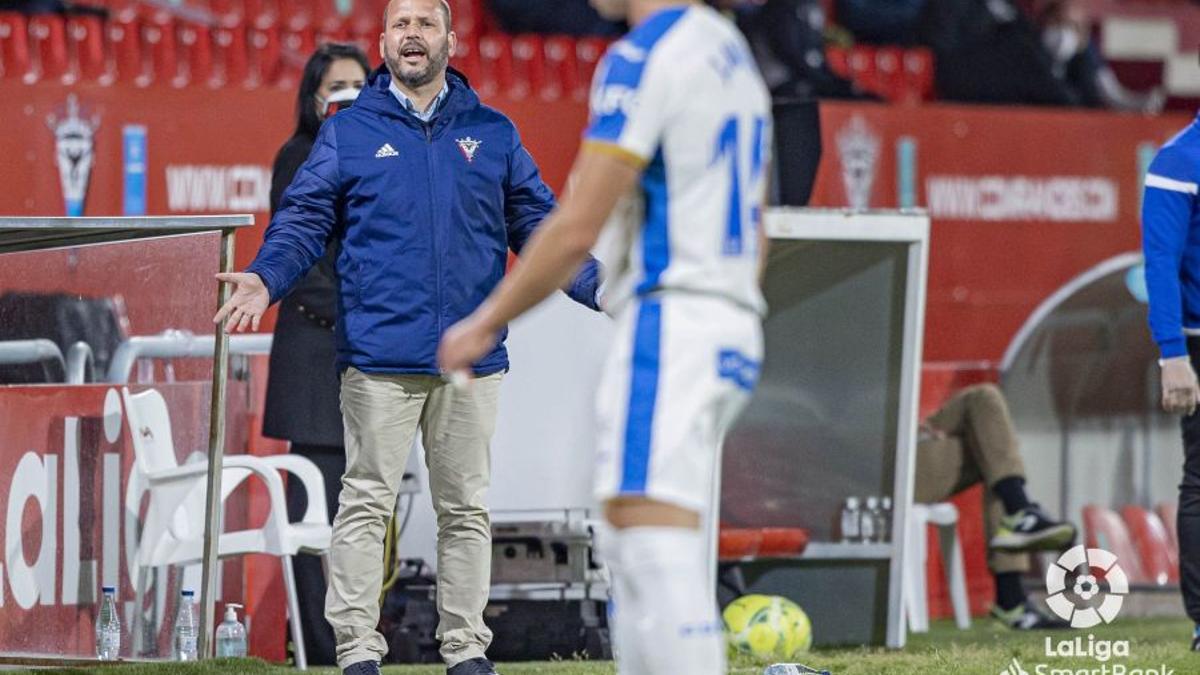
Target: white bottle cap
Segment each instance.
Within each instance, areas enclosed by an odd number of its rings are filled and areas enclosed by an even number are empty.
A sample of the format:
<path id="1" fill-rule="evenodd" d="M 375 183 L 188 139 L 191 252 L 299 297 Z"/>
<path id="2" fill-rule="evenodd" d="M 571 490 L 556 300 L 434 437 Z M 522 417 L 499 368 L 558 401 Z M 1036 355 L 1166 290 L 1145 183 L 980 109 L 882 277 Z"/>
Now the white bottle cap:
<path id="1" fill-rule="evenodd" d="M 238 620 L 237 609 L 243 608 L 243 605 L 234 603 L 227 603 L 226 606 L 225 617 L 225 621 L 237 622 Z"/>

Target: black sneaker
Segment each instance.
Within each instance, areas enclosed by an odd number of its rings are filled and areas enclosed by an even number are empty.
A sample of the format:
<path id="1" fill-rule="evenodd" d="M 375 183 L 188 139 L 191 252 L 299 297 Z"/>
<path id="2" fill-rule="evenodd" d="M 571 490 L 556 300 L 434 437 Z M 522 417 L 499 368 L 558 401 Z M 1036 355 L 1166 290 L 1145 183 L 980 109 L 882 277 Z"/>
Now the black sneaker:
<path id="1" fill-rule="evenodd" d="M 1057 617 L 1050 616 L 1042 612 L 1031 603 L 1025 602 L 1009 610 L 1003 610 L 998 607 L 993 607 L 991 611 L 992 617 L 1009 628 L 1016 630 L 1048 630 L 1065 629 L 1070 627 L 1070 623 Z"/>
<path id="2" fill-rule="evenodd" d="M 476 657 L 460 663 L 447 669 L 447 675 L 498 675 L 493 665 L 488 659 L 481 657 Z"/>
<path id="3" fill-rule="evenodd" d="M 1052 519 L 1038 505 L 1034 504 L 1003 518 L 997 532 L 990 541 L 989 546 L 994 549 L 1008 551 L 1059 550 L 1067 548 L 1076 538 L 1076 529 L 1073 524 Z"/>
<path id="4" fill-rule="evenodd" d="M 1191 651 L 1196 652 L 1200 652 L 1200 627 L 1199 625 L 1194 633 L 1193 638 L 1191 645 Z"/>
<path id="5" fill-rule="evenodd" d="M 352 664 L 342 670 L 343 675 L 381 675 L 379 663 L 374 661 L 361 661 Z"/>

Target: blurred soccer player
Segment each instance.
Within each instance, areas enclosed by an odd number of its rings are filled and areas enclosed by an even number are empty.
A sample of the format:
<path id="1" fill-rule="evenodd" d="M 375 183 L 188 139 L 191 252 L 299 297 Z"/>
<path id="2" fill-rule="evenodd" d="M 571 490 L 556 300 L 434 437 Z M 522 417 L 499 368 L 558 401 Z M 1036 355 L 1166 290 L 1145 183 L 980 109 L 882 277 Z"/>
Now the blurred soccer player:
<path id="1" fill-rule="evenodd" d="M 704 534 L 715 515 L 720 450 L 725 432 L 743 408 L 757 380 L 762 348 L 761 319 L 765 307 L 757 279 L 766 247 L 761 221 L 771 124 L 769 96 L 741 33 L 717 12 L 697 2 L 674 0 L 591 0 L 606 18 L 628 19 L 634 30 L 610 49 L 598 71 L 592 93 L 592 119 L 576 164 L 574 188 L 537 234 L 516 269 L 476 312 L 447 332 L 438 355 L 446 371 L 466 370 L 493 347 L 503 326 L 547 297 L 578 269 L 620 199 L 636 187 L 644 203 L 636 222 L 616 222 L 604 235 L 622 255 L 610 268 L 605 305 L 617 320 L 617 335 L 598 394 L 599 436 L 596 492 L 616 533 L 606 551 L 614 583 L 618 664 L 621 674 L 710 675 L 724 672 L 725 651 L 709 568 L 716 549 Z"/>
<path id="2" fill-rule="evenodd" d="M 1195 367 L 1200 366 L 1200 212 L 1197 208 L 1197 194 L 1200 183 L 1200 122 L 1194 122 L 1165 145 L 1152 162 L 1146 177 L 1142 217 L 1145 272 L 1149 301 L 1149 326 L 1161 353 L 1162 405 L 1166 411 L 1183 415 L 1182 428 L 1185 458 L 1179 498 L 1177 526 L 1182 590 L 1186 611 L 1195 624 L 1191 649 L 1200 652 L 1200 415 L 1195 414 L 1200 395 Z"/>

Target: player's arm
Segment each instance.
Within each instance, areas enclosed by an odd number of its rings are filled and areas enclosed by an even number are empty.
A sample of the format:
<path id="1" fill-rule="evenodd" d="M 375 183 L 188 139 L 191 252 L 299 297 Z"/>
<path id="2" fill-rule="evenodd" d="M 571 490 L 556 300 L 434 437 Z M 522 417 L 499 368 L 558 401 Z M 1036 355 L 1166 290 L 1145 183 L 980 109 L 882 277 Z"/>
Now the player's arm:
<path id="1" fill-rule="evenodd" d="M 1163 406 L 1169 411 L 1191 413 L 1195 409 L 1200 392 L 1188 358 L 1186 340 L 1183 332 L 1181 274 L 1191 216 L 1198 188 L 1191 162 L 1173 147 L 1160 153 L 1152 164 L 1146 178 L 1142 216 L 1145 271 L 1149 303 L 1149 319 L 1152 335 L 1159 346 L 1162 359 Z"/>
<path id="2" fill-rule="evenodd" d="M 636 160 L 614 152 L 605 152 L 600 144 L 586 144 L 578 157 L 573 170 L 577 172 L 578 180 L 571 195 L 559 204 L 534 235 L 525 248 L 517 265 L 480 309 L 478 316 L 486 330 L 497 331 L 558 289 L 568 285 L 596 242 L 604 225 L 620 198 L 631 190 L 641 174 L 642 167 Z"/>

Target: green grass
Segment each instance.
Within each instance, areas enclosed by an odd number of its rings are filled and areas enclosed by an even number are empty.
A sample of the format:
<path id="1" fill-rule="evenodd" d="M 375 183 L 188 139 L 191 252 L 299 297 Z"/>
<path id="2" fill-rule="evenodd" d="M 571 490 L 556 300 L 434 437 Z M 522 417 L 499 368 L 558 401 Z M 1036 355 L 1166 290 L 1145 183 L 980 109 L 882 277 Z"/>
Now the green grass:
<path id="1" fill-rule="evenodd" d="M 835 675 L 899 675 L 939 673 L 997 675 L 1015 658 L 1032 675 L 1038 675 L 1034 665 L 1045 662 L 1062 673 L 1101 668 L 1101 663 L 1089 657 L 1046 658 L 1044 639 L 1049 635 L 1055 642 L 1081 636 L 1086 644 L 1088 632 L 1100 640 L 1129 640 L 1131 656 L 1108 661 L 1110 674 L 1114 663 L 1123 663 L 1131 674 L 1134 668 L 1166 667 L 1181 675 L 1200 672 L 1200 654 L 1192 655 L 1188 650 L 1191 627 L 1188 621 L 1171 619 L 1119 620 L 1114 624 L 1087 631 L 1065 631 L 1045 633 L 1015 633 L 981 618 L 967 631 L 958 631 L 950 623 L 936 623 L 929 634 L 913 636 L 906 650 L 895 652 L 878 649 L 821 649 L 799 660 L 807 665 L 829 669 Z M 68 670 L 40 670 L 36 673 L 119 675 L 163 675 L 167 673 L 185 675 L 286 675 L 290 670 L 253 660 L 207 662 L 198 664 L 132 664 L 116 667 Z M 504 675 L 610 675 L 616 671 L 610 662 L 569 661 L 502 665 L 499 670 Z M 384 668 L 385 675 L 444 675 L 445 669 L 439 666 L 391 666 Z M 761 674 L 762 664 L 740 657 L 731 662 L 730 672 L 739 675 Z M 321 675 L 334 675 L 335 668 L 313 668 L 309 672 Z"/>

